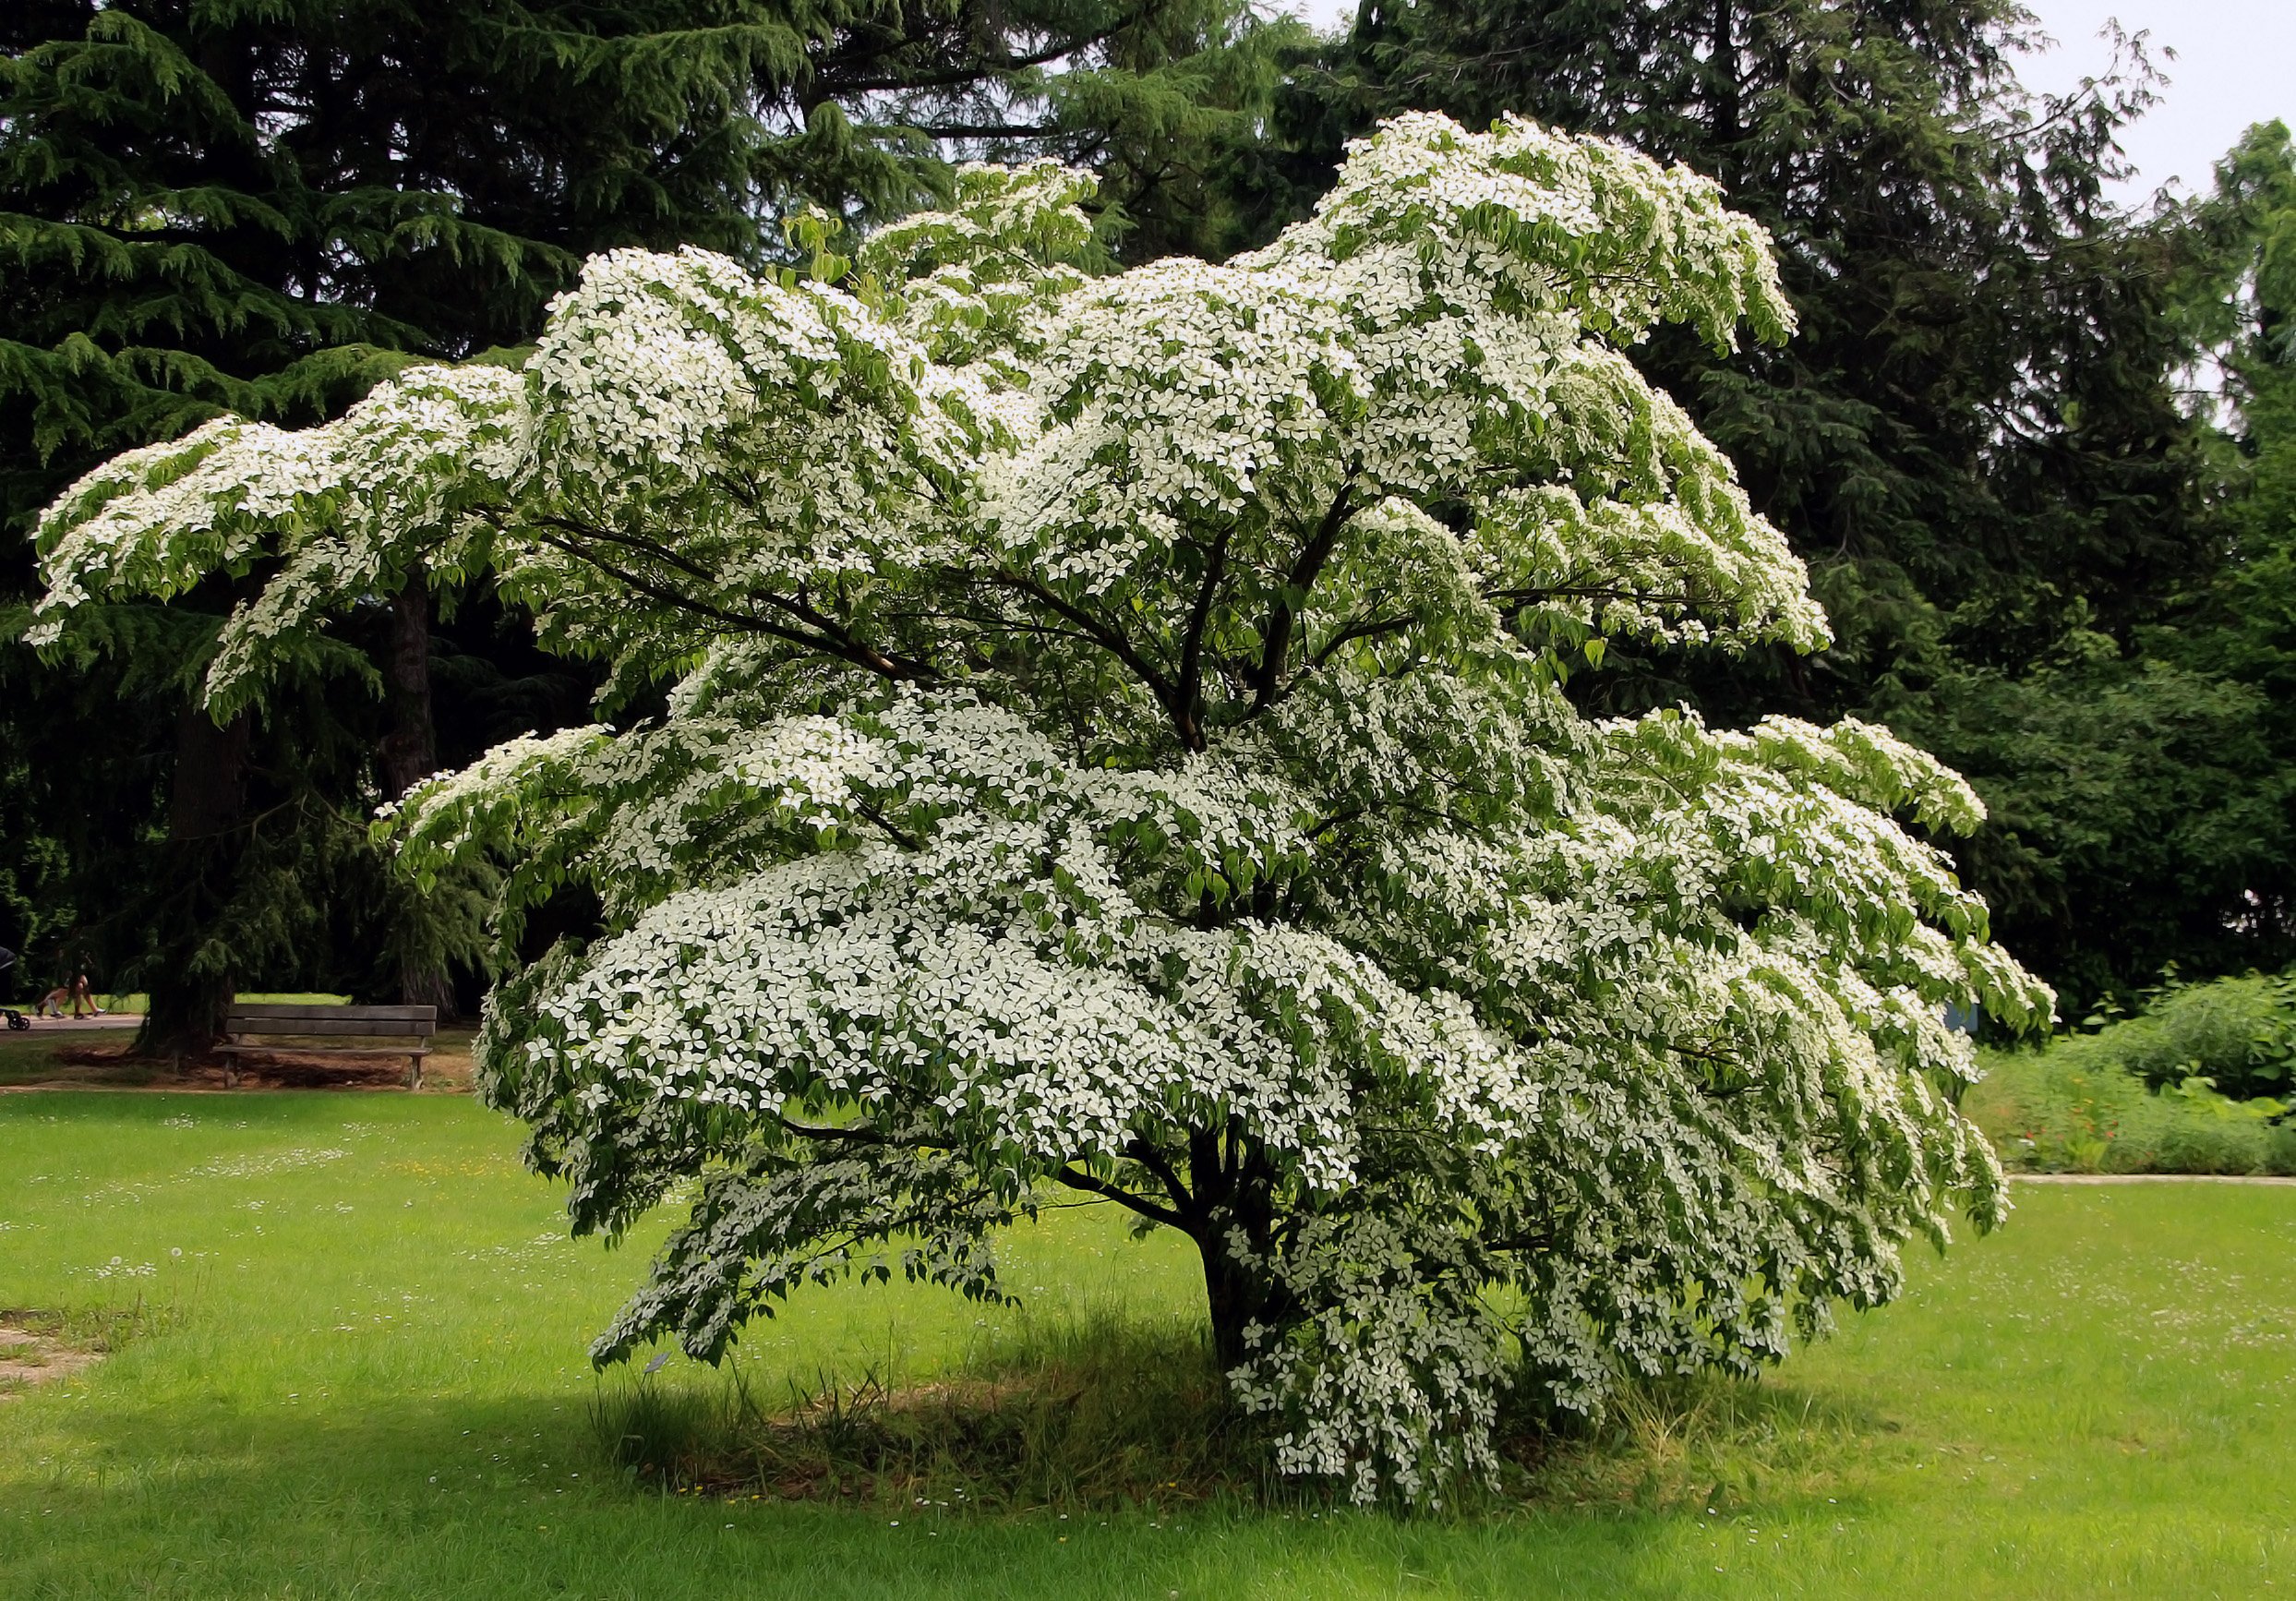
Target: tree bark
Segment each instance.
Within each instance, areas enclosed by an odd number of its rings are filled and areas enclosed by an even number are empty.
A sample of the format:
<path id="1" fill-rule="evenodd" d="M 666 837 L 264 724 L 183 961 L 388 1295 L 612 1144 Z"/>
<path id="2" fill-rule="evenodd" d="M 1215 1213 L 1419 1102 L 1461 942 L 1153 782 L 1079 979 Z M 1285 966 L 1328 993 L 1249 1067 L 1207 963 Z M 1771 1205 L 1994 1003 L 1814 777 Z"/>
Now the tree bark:
<path id="1" fill-rule="evenodd" d="M 391 726 L 378 751 L 384 788 L 391 800 L 399 799 L 438 769 L 429 666 L 431 605 L 425 574 L 418 567 L 389 600 L 389 628 L 381 667 Z M 434 957 L 408 953 L 399 961 L 398 986 L 400 1004 L 433 1005 L 442 1022 L 457 1016 L 453 984 L 444 966 Z"/>
<path id="2" fill-rule="evenodd" d="M 1197 1241 L 1202 1259 L 1215 1353 L 1221 1373 L 1231 1372 L 1245 1361 L 1250 1354 L 1244 1339 L 1245 1328 L 1257 1318 L 1268 1303 L 1267 1285 L 1233 1263 L 1222 1240 L 1207 1236 Z"/>
<path id="3" fill-rule="evenodd" d="M 247 756 L 252 734 L 251 717 L 245 710 L 220 727 L 198 704 L 187 702 L 177 714 L 176 759 L 170 796 L 169 839 L 172 843 L 209 843 L 230 837 L 243 821 Z"/>
<path id="4" fill-rule="evenodd" d="M 1712 109 L 1717 169 L 1713 175 L 1727 189 L 1734 187 L 1737 175 L 1732 156 L 1745 131 L 1741 126 L 1741 69 L 1734 18 L 1735 0 L 1713 0 L 1712 15 L 1711 65 L 1714 77 L 1714 99 Z"/>
<path id="5" fill-rule="evenodd" d="M 209 936 L 216 915 L 228 901 L 245 814 L 246 770 L 253 722 L 245 711 L 219 727 L 201 706 L 188 701 L 178 713 L 164 863 L 165 898 L 155 908 L 158 940 L 145 981 L 150 1004 L 135 1046 L 141 1054 L 202 1055 L 216 1042 L 236 987 L 228 952 Z"/>
<path id="6" fill-rule="evenodd" d="M 1201 1255 L 1215 1353 L 1223 1374 L 1243 1364 L 1249 1354 L 1244 1334 L 1249 1324 L 1278 1322 L 1285 1304 L 1284 1291 L 1268 1268 L 1276 1253 L 1272 1175 L 1262 1151 L 1233 1122 L 1224 1130 L 1196 1129 L 1190 1134 L 1188 1168 L 1193 1190 L 1195 1227 L 1190 1230 Z M 1250 1259 L 1239 1262 L 1232 1246 L 1238 1234 Z"/>
<path id="7" fill-rule="evenodd" d="M 389 601 L 390 626 L 383 665 L 386 700 L 391 725 L 379 751 L 387 795 L 395 800 L 436 770 L 437 757 L 429 669 L 431 604 L 424 576 L 418 569 Z"/>

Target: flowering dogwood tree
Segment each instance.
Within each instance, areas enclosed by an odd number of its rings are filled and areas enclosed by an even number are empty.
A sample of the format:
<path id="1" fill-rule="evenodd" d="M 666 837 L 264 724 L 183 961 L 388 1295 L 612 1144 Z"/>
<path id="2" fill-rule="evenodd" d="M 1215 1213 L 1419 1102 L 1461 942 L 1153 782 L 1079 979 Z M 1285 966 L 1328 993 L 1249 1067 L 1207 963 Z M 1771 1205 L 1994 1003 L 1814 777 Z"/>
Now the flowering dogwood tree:
<path id="1" fill-rule="evenodd" d="M 1251 256 L 1085 275 L 1087 179 L 1053 166 L 967 171 L 953 209 L 878 232 L 830 282 L 752 275 L 707 252 L 597 259 L 524 368 L 414 371 L 331 427 L 294 433 L 228 420 L 92 474 L 46 519 L 47 628 L 88 595 L 168 592 L 220 567 L 270 574 L 231 625 L 209 692 L 228 707 L 325 618 L 419 562 L 435 576 L 491 572 L 556 648 L 607 658 L 622 682 L 674 681 L 665 716 L 517 741 L 415 792 L 389 823 L 416 873 L 478 851 L 504 861 L 503 934 L 568 885 L 595 891 L 604 932 L 557 945 L 497 988 L 478 1046 L 484 1093 L 529 1121 L 535 1165 L 570 1180 L 576 1229 L 618 1234 L 686 1179 L 699 1199 L 595 1354 L 607 1360 L 664 1336 L 713 1359 L 776 1296 L 842 1273 L 905 1274 L 997 1297 L 992 1234 L 1063 1190 L 1104 1198 L 1200 1249 L 1217 1354 L 1240 1404 L 1272 1415 L 1282 1469 L 1416 1499 L 1491 1464 L 1497 1402 L 1510 1384 L 1589 1411 L 1626 1375 L 1756 1366 L 1829 1316 L 1893 1294 L 1904 1242 L 2003 1213 L 1998 1165 L 1953 1105 L 1974 1059 L 1943 1008 L 1978 1005 L 2015 1028 L 2047 1017 L 2051 997 L 2000 951 L 1941 853 L 1900 827 L 1967 828 L 1980 809 L 1961 780 L 1878 728 L 1775 720 L 1725 732 L 1681 713 L 1591 722 L 1561 692 L 1565 669 L 1620 635 L 1729 649 L 1825 641 L 1801 568 L 1684 414 L 1621 354 L 1663 319 L 1717 343 L 1790 331 L 1767 240 L 1700 176 L 1513 120 L 1485 135 L 1412 115 L 1357 146 L 1317 214 Z"/>

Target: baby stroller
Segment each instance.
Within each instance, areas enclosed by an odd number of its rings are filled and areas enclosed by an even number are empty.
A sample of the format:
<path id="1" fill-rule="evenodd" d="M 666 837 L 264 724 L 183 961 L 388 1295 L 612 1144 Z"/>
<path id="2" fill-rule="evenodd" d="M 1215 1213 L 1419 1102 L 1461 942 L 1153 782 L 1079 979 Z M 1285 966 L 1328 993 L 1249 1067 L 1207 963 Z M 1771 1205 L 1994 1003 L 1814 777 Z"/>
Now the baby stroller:
<path id="1" fill-rule="evenodd" d="M 20 1011 L 0 1005 L 0 1017 L 4 1017 L 7 1029 L 19 1031 L 30 1029 L 30 1022 Z M 17 964 L 16 953 L 0 946 L 0 986 L 6 986 L 7 976 Z"/>

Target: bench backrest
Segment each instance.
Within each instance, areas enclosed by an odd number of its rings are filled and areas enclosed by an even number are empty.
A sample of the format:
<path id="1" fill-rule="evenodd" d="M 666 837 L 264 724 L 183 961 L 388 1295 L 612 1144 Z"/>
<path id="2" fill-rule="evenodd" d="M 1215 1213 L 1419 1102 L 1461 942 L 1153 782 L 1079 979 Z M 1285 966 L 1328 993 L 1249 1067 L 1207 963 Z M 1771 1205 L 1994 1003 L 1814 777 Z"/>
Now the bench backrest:
<path id="1" fill-rule="evenodd" d="M 436 1030 L 437 1007 L 433 1005 L 377 1005 L 367 1006 L 234 1002 L 228 1009 L 224 1024 L 226 1034 L 381 1038 L 430 1037 Z"/>

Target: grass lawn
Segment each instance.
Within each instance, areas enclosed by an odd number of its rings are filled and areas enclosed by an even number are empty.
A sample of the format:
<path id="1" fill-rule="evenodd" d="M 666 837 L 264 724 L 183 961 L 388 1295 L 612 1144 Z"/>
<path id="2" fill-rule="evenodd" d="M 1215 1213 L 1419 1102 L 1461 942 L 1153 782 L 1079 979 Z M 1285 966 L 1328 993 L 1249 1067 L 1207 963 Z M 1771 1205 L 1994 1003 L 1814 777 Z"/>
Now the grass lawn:
<path id="1" fill-rule="evenodd" d="M 590 1417 L 602 1390 L 582 1353 L 640 1270 L 646 1239 L 618 1254 L 563 1238 L 556 1194 L 517 1166 L 515 1129 L 463 1097 L 381 1093 L 137 1094 L 75 1091 L 0 1094 L 0 1306 L 66 1314 L 68 1328 L 126 1333 L 98 1366 L 0 1401 L 0 1595 L 45 1596 L 862 1596 L 1919 1595 L 2260 1595 L 2296 1583 L 2296 1188 L 2198 1185 L 2024 1188 L 2011 1229 L 1941 1261 L 1922 1253 L 1906 1299 L 1791 1363 L 1758 1391 L 1710 1390 L 1703 1415 L 1648 1408 L 1609 1439 L 1567 1456 L 1538 1509 L 1451 1520 L 1178 1505 L 1112 1515 L 829 1507 L 653 1494 L 607 1463 Z M 928 1375 L 1016 1317 L 899 1286 L 820 1293 L 752 1334 L 743 1360 L 761 1390 L 870 1365 Z M 1009 1276 L 1047 1319 L 1114 1305 L 1166 1314 L 1194 1306 L 1194 1266 L 1180 1249 L 1129 1242 L 1103 1208 L 1062 1211 L 1015 1242 Z M 651 1383 L 715 1392 L 722 1379 L 678 1360 Z"/>

